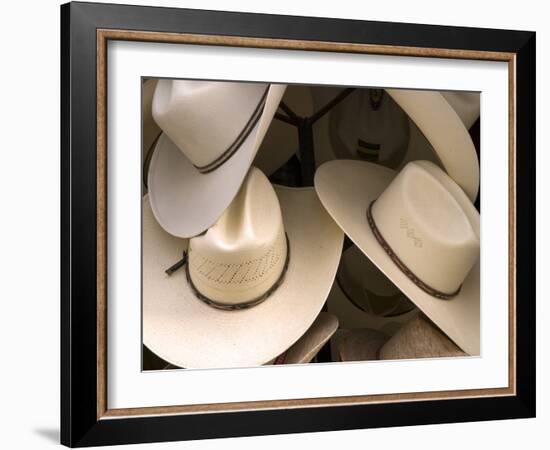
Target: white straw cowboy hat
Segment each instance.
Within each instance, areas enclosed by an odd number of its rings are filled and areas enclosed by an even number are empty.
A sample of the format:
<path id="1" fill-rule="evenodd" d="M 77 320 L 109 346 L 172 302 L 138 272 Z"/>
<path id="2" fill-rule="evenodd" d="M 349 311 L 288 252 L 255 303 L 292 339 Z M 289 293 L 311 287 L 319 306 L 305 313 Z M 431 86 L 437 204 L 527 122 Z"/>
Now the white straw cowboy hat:
<path id="1" fill-rule="evenodd" d="M 271 124 L 266 134 L 254 161 L 253 165 L 269 176 L 282 166 L 295 154 L 299 152 L 299 148 L 298 127 L 278 119 L 274 119 Z M 285 105 L 289 107 L 291 111 L 300 117 L 310 117 L 313 113 L 313 106 L 310 86 L 298 85 L 289 85 L 286 90 L 282 99 Z M 280 108 L 279 110 L 283 115 L 287 115 Z"/>
<path id="2" fill-rule="evenodd" d="M 191 237 L 201 233 L 216 221 L 234 198 L 252 162 L 276 111 L 285 89 L 285 85 L 254 83 L 177 80 L 159 80 L 154 94 L 152 107 L 153 117 L 163 132 L 158 141 L 151 160 L 148 176 L 148 186 L 152 210 L 160 225 L 169 233 L 178 237 Z"/>
<path id="3" fill-rule="evenodd" d="M 395 89 L 358 89 L 335 107 L 330 116 L 329 133 L 333 157 L 321 156 L 319 160 L 326 161 L 333 159 L 359 159 L 378 163 L 397 170 L 409 162 L 420 159 L 431 161 L 440 166 L 462 187 L 472 201 L 476 198 L 479 187 L 479 164 L 475 148 L 467 130 L 479 116 L 479 94 L 463 92 L 403 90 Z"/>
<path id="4" fill-rule="evenodd" d="M 398 173 L 379 165 L 361 161 L 337 160 L 325 164 L 316 171 L 315 186 L 322 203 L 334 219 L 357 246 L 399 289 L 466 353 L 477 356 L 480 352 L 479 257 L 479 214 L 464 192 L 442 169 L 427 161 L 411 162 Z"/>
<path id="5" fill-rule="evenodd" d="M 147 196 L 143 202 L 143 330 L 144 344 L 163 359 L 177 366 L 193 368 L 251 366 L 264 364 L 278 356 L 300 338 L 312 324 L 321 310 L 334 279 L 342 249 L 343 234 L 322 206 L 313 188 L 299 188 L 273 187 L 262 172 L 252 167 L 238 194 L 216 223 L 202 235 L 189 239 L 178 238 L 166 232 L 155 220 Z"/>

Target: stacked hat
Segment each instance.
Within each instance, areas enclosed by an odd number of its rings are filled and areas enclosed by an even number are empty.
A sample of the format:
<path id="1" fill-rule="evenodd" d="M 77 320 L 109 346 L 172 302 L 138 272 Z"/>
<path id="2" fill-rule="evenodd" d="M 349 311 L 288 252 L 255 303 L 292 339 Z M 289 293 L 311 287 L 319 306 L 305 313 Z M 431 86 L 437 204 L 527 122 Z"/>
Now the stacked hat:
<path id="1" fill-rule="evenodd" d="M 148 172 L 148 185 L 151 208 L 155 217 L 164 230 L 177 237 L 187 238 L 200 234 L 213 225 L 235 197 L 251 165 L 270 124 L 285 90 L 285 85 L 252 83 L 218 82 L 162 79 L 158 81 L 152 103 L 152 112 L 154 119 L 163 132 L 157 141 Z"/>
<path id="2" fill-rule="evenodd" d="M 410 162 L 399 172 L 368 162 L 344 160 L 336 160 L 323 165 L 316 171 L 315 186 L 325 208 L 360 250 L 432 321 L 467 354 L 478 355 L 480 350 L 479 259 L 480 234 L 479 229 L 479 214 L 461 187 L 439 167 L 427 161 Z"/>
<path id="3" fill-rule="evenodd" d="M 287 188 L 272 185 L 261 171 L 252 167 L 235 198 L 214 225 L 201 234 L 190 239 L 176 237 L 165 230 L 154 217 L 149 195 L 143 199 L 143 333 L 145 345 L 162 358 L 177 366 L 189 368 L 250 366 L 265 364 L 280 355 L 301 337 L 315 321 L 328 295 L 335 276 L 342 248 L 343 234 L 322 206 L 313 188 Z"/>

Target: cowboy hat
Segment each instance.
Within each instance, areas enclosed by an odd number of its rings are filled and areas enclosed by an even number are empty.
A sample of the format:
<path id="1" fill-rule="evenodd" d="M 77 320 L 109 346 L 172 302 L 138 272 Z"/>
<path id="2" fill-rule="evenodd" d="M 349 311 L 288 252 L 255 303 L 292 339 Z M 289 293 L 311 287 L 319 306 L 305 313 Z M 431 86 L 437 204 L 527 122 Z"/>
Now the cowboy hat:
<path id="1" fill-rule="evenodd" d="M 421 310 L 466 353 L 477 355 L 480 349 L 479 268 L 479 214 L 464 192 L 442 169 L 427 161 L 412 161 L 398 173 L 379 165 L 361 161 L 337 160 L 325 164 L 316 171 L 315 187 L 322 203 L 329 213 L 361 251 Z"/>
<path id="2" fill-rule="evenodd" d="M 298 127 L 276 118 L 272 122 L 266 134 L 254 161 L 253 165 L 269 176 L 282 166 L 295 154 L 299 152 L 299 139 Z M 313 113 L 313 108 L 311 90 L 309 86 L 301 85 L 289 85 L 284 94 L 282 101 L 291 111 L 299 117 L 310 117 Z M 280 112 L 285 115 L 284 110 Z"/>
<path id="3" fill-rule="evenodd" d="M 155 220 L 148 196 L 143 199 L 143 332 L 144 344 L 165 360 L 175 365 L 190 368 L 251 366 L 264 364 L 278 356 L 300 338 L 312 324 L 323 306 L 335 276 L 342 247 L 343 233 L 326 212 L 312 188 L 273 187 L 261 171 L 252 167 L 238 194 L 216 223 L 202 235 L 189 239 L 178 238 L 166 232 Z"/>
<path id="4" fill-rule="evenodd" d="M 152 156 L 148 176 L 148 186 L 152 210 L 158 222 L 166 231 L 175 236 L 186 238 L 198 235 L 215 223 L 236 195 L 269 126 L 285 90 L 285 85 L 255 83 L 170 80 L 158 80 L 153 98 L 152 109 L 153 117 L 163 132 L 159 138 Z"/>

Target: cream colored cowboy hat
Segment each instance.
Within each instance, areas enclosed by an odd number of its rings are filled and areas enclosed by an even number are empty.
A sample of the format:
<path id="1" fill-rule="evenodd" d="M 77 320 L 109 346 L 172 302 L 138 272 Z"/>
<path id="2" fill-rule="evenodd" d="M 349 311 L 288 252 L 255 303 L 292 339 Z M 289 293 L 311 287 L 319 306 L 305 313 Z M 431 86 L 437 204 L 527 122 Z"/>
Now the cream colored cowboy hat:
<path id="1" fill-rule="evenodd" d="M 379 89 L 358 89 L 335 107 L 330 116 L 329 128 L 330 148 L 326 144 L 318 150 L 332 152 L 333 156 L 321 156 L 317 158 L 320 162 L 335 159 L 359 159 L 377 163 L 398 170 L 411 161 L 421 159 L 430 161 L 442 167 L 465 191 L 473 202 L 476 198 L 479 187 L 479 164 L 475 148 L 467 130 L 479 116 L 479 94 L 474 93 L 439 91 L 426 91 L 387 89 L 383 91 Z"/>
<path id="2" fill-rule="evenodd" d="M 361 251 L 414 303 L 445 333 L 469 355 L 478 355 L 480 351 L 479 228 L 479 214 L 461 188 L 442 170 L 432 163 L 425 161 L 411 162 L 398 173 L 379 165 L 361 161 L 337 160 L 325 164 L 316 171 L 315 186 L 321 201 L 329 213 Z"/>
<path id="3" fill-rule="evenodd" d="M 147 196 L 143 202 L 143 332 L 144 344 L 163 359 L 177 366 L 191 368 L 251 366 L 264 364 L 278 356 L 300 338 L 312 324 L 321 310 L 334 279 L 342 249 L 343 233 L 323 208 L 313 188 L 297 188 L 273 187 L 261 171 L 252 167 L 238 194 L 216 223 L 202 235 L 189 239 L 178 238 L 166 232 L 155 219 Z"/>
<path id="4" fill-rule="evenodd" d="M 236 195 L 270 124 L 285 90 L 285 85 L 254 83 L 177 80 L 159 80 L 154 94 L 152 107 L 153 117 L 163 132 L 158 141 L 151 160 L 148 177 L 148 186 L 152 210 L 160 225 L 172 235 L 185 238 L 198 235 L 215 223 Z"/>
<path id="5" fill-rule="evenodd" d="M 296 126 L 275 118 L 272 122 L 261 145 L 254 161 L 253 165 L 269 176 L 282 166 L 295 154 L 299 152 L 298 128 Z M 310 117 L 313 113 L 313 106 L 310 86 L 300 85 L 289 85 L 286 90 L 283 97 L 282 102 L 289 107 L 291 111 L 300 117 Z M 280 107 L 279 112 L 283 115 L 287 115 Z"/>

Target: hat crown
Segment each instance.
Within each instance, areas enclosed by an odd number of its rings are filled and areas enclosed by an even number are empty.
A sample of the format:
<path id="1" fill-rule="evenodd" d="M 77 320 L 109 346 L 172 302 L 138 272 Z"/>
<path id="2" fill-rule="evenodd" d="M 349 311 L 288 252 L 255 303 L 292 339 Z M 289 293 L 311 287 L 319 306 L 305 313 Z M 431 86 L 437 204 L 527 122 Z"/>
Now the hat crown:
<path id="1" fill-rule="evenodd" d="M 287 254 L 287 245 L 281 211 L 277 196 L 271 184 L 262 172 L 252 167 L 238 194 L 217 222 L 204 234 L 190 240 L 189 249 L 189 272 L 192 282 L 200 293 L 210 299 L 223 304 L 232 305 L 252 301 L 266 294 L 277 282 L 284 271 Z"/>
<path id="2" fill-rule="evenodd" d="M 187 158 L 197 167 L 207 166 L 222 157 L 255 123 L 260 117 L 269 85 L 260 83 L 215 82 L 188 80 L 159 80 L 154 94 L 152 108 L 153 117 L 161 129 Z"/>
<path id="3" fill-rule="evenodd" d="M 384 239 L 402 262 L 421 280 L 433 289 L 450 294 L 457 291 L 479 257 L 479 215 L 465 194 L 448 175 L 435 165 L 427 161 L 416 161 L 406 165 L 375 202 L 372 209 L 372 216 Z"/>

